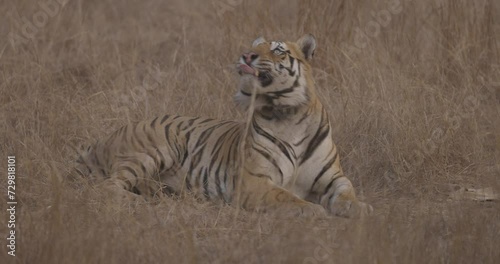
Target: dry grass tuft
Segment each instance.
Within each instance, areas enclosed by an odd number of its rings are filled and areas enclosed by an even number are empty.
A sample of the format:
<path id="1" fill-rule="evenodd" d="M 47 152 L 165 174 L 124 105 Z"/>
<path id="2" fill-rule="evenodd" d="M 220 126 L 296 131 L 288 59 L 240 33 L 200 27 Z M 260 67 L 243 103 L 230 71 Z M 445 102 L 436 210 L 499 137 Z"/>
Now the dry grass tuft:
<path id="1" fill-rule="evenodd" d="M 6 155 L 16 155 L 18 166 L 17 257 L 8 257 L 4 245 L 0 255 L 0 263 L 184 263 L 188 262 L 241 263 L 497 263 L 500 258 L 500 202 L 447 201 L 448 194 L 458 186 L 478 188 L 491 186 L 500 191 L 500 6 L 496 0 L 350 1 L 241 1 L 149 1 L 73 0 L 48 17 L 46 23 L 26 41 L 6 36 L 11 32 L 21 37 L 24 24 L 43 9 L 32 0 L 4 1 L 0 8 L 3 18 L 0 28 L 0 42 L 1 172 L 0 186 L 6 191 Z M 128 122 L 166 113 L 244 120 L 244 116 L 231 103 L 237 80 L 233 65 L 240 53 L 259 35 L 275 39 L 296 39 L 308 31 L 317 37 L 319 46 L 313 62 L 318 90 L 335 124 L 334 134 L 341 153 L 344 170 L 365 200 L 375 206 L 375 216 L 360 221 L 335 218 L 281 220 L 245 212 L 237 214 L 234 208 L 198 202 L 190 196 L 174 199 L 161 199 L 158 204 L 106 206 L 87 181 L 67 179 L 73 175 L 74 147 L 81 143 L 91 142 Z M 6 230 L 7 217 L 2 213 L 0 230 Z M 236 3 L 235 7 L 219 15 L 221 7 Z M 6 202 L 1 202 L 0 210 L 6 212 Z"/>

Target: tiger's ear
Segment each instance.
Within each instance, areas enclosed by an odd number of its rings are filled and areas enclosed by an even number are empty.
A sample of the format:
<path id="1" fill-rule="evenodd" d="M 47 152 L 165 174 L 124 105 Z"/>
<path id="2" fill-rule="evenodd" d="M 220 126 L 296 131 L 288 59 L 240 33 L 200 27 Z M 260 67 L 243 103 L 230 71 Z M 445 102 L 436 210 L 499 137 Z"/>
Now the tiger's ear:
<path id="1" fill-rule="evenodd" d="M 253 41 L 252 47 L 254 47 L 258 46 L 258 45 L 263 43 L 267 41 L 265 40 L 262 36 L 258 38 Z"/>
<path id="2" fill-rule="evenodd" d="M 308 60 L 312 59 L 314 52 L 316 48 L 316 42 L 315 37 L 311 34 L 307 34 L 303 36 L 296 42 L 303 53 L 305 58 Z"/>

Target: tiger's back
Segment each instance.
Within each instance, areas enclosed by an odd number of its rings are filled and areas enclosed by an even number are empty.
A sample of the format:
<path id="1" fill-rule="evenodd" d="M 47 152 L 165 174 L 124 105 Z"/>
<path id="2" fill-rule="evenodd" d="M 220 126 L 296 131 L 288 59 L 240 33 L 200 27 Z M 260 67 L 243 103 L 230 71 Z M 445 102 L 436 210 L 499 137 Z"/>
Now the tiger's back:
<path id="1" fill-rule="evenodd" d="M 80 163 L 90 168 L 90 173 L 97 174 L 105 178 L 117 177 L 118 181 L 127 184 L 122 188 L 131 189 L 136 193 L 150 196 L 161 192 L 171 194 L 178 194 L 185 189 L 208 198 L 220 197 L 229 203 L 231 195 L 234 178 L 238 169 L 238 147 L 241 140 L 242 124 L 234 121 L 221 121 L 208 118 L 177 116 L 165 115 L 136 123 L 125 125 L 107 137 L 100 140 L 81 156 Z M 150 175 L 156 176 L 152 180 Z"/>

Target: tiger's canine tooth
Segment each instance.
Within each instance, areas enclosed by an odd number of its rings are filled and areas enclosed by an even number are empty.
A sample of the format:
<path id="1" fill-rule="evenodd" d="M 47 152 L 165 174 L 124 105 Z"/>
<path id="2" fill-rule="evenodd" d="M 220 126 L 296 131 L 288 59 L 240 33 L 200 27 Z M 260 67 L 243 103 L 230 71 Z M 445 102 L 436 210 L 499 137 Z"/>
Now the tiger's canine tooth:
<path id="1" fill-rule="evenodd" d="M 259 75 L 259 71 L 257 70 L 255 70 L 255 76 L 258 77 Z"/>

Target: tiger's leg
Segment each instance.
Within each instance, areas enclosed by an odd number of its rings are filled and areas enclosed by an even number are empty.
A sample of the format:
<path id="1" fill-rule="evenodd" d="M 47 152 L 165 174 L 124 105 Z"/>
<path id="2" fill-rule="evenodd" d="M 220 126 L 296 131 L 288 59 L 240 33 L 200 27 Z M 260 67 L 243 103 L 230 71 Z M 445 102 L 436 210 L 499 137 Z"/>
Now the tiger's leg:
<path id="1" fill-rule="evenodd" d="M 116 198 L 131 201 L 143 200 L 146 198 L 162 194 L 159 179 L 156 179 L 159 174 L 160 168 L 163 161 L 159 161 L 152 156 L 144 153 L 132 153 L 116 156 L 117 161 L 111 167 L 110 177 L 103 182 L 102 185 L 110 194 Z"/>
<path id="2" fill-rule="evenodd" d="M 327 214 L 324 208 L 320 205 L 308 202 L 298 197 L 289 191 L 280 187 L 275 185 L 268 177 L 259 177 L 247 174 L 243 176 L 240 184 L 240 188 L 237 187 L 238 204 L 245 209 L 258 211 L 271 212 L 283 217 L 304 216 L 324 216 Z"/>
<path id="3" fill-rule="evenodd" d="M 358 217 L 368 215 L 372 213 L 373 209 L 371 206 L 363 202 L 358 201 L 352 183 L 343 175 L 336 178 L 333 174 L 327 186 L 319 186 L 319 188 L 324 190 L 322 195 L 320 196 L 319 201 L 321 205 L 335 215 L 343 217 Z"/>
<path id="4" fill-rule="evenodd" d="M 314 164 L 313 167 L 322 168 L 315 173 L 312 184 L 310 188 L 308 197 L 310 201 L 321 204 L 325 209 L 336 216 L 347 217 L 358 217 L 370 214 L 374 210 L 371 206 L 365 203 L 358 201 L 356 194 L 351 182 L 343 173 L 340 163 L 340 157 L 337 152 L 335 145 L 333 145 L 329 155 L 319 164 Z"/>

